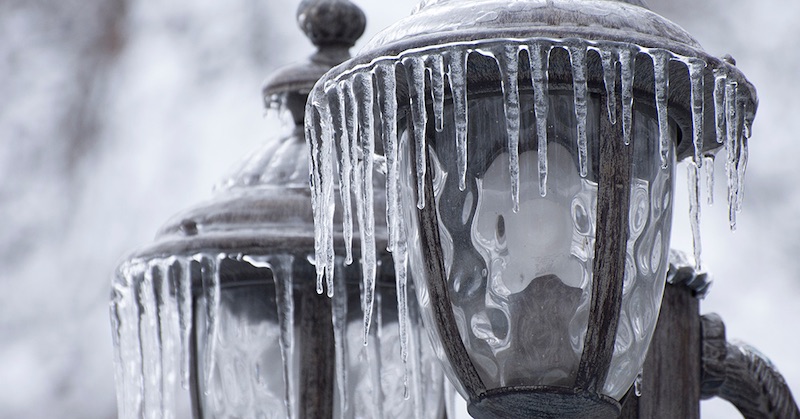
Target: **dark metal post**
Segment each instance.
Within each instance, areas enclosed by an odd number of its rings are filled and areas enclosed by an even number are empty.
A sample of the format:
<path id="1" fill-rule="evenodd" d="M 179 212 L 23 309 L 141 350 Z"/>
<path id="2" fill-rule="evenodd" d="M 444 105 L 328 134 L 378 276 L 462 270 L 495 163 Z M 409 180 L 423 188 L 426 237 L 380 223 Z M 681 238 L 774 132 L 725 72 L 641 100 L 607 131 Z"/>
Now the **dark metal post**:
<path id="1" fill-rule="evenodd" d="M 641 388 L 641 396 L 636 396 L 634 389 L 630 390 L 623 407 L 621 418 L 628 419 L 678 418 L 693 419 L 699 418 L 701 341 L 699 301 L 695 296 L 695 291 L 684 285 L 667 284 L 658 321 L 643 369 Z"/>

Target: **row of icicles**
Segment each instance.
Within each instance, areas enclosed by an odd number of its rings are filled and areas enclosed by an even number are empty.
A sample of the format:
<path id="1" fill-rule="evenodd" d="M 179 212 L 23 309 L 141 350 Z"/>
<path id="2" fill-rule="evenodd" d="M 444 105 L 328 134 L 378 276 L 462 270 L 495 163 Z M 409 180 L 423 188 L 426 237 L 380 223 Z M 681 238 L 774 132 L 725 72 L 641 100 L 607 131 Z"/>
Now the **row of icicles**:
<path id="1" fill-rule="evenodd" d="M 114 342 L 119 418 L 175 418 L 178 401 L 176 391 L 178 384 L 184 389 L 189 389 L 192 369 L 190 354 L 193 334 L 205 336 L 204 348 L 197 347 L 197 385 L 206 392 L 217 390 L 214 383 L 221 371 L 217 366 L 218 344 L 221 332 L 222 298 L 221 265 L 225 259 L 237 260 L 271 271 L 275 293 L 284 389 L 283 402 L 287 419 L 299 417 L 298 388 L 292 368 L 292 359 L 296 358 L 294 277 L 293 266 L 296 257 L 289 255 L 264 256 L 216 253 L 200 253 L 191 255 L 129 260 L 121 265 L 113 282 L 110 312 Z M 378 330 L 370 334 L 370 346 L 366 354 L 372 391 L 372 405 L 363 412 L 355 401 L 350 401 L 348 370 L 347 335 L 348 302 L 346 292 L 340 292 L 333 298 L 331 315 L 335 348 L 334 367 L 340 414 L 350 410 L 360 414 L 383 416 L 383 399 L 396 396 L 382 393 L 380 351 L 382 322 L 380 313 L 376 317 Z M 422 393 L 426 390 L 422 380 L 423 343 L 421 331 L 414 328 L 411 343 L 411 359 L 404 363 L 404 399 L 411 401 L 415 419 L 425 418 Z M 258 396 L 252 395 L 252 399 L 243 398 L 227 401 L 231 410 L 255 414 L 256 410 L 273 408 L 258 405 Z M 193 285 L 200 286 L 205 303 L 201 321 L 195 316 L 194 307 L 198 294 Z M 270 366 L 254 367 L 255 381 L 264 380 L 257 375 L 267 373 Z M 345 289 L 344 275 L 337 275 L 337 288 Z M 337 269 L 344 269 L 344 258 L 337 258 Z M 246 388 L 241 393 L 249 394 Z"/>
<path id="2" fill-rule="evenodd" d="M 405 288 L 407 281 L 407 252 L 399 189 L 397 64 L 405 67 L 409 109 L 416 153 L 417 207 L 423 209 L 425 202 L 427 103 L 432 103 L 434 129 L 442 132 L 444 123 L 445 82 L 449 84 L 452 99 L 458 172 L 460 188 L 464 190 L 467 167 L 467 130 L 468 124 L 467 63 L 470 53 L 493 57 L 499 69 L 506 117 L 512 197 L 516 209 L 519 204 L 519 154 L 520 112 L 518 70 L 521 63 L 530 67 L 538 141 L 538 178 L 540 194 L 545 196 L 548 170 L 547 154 L 548 72 L 550 54 L 556 47 L 568 51 L 571 65 L 580 175 L 587 175 L 587 56 L 591 50 L 601 57 L 609 120 L 615 124 L 618 119 L 615 106 L 618 78 L 620 82 L 623 140 L 626 145 L 631 143 L 634 73 L 638 53 L 650 56 L 654 71 L 654 99 L 659 127 L 659 148 L 663 165 L 668 165 L 670 136 L 668 123 L 669 61 L 685 63 L 690 80 L 693 154 L 689 167 L 690 212 L 696 265 L 700 265 L 700 236 L 699 232 L 701 168 L 705 165 L 709 202 L 713 195 L 713 154 L 704 154 L 704 72 L 708 64 L 703 58 L 684 56 L 665 50 L 607 41 L 536 39 L 505 39 L 478 42 L 451 44 L 406 51 L 397 56 L 382 57 L 320 81 L 312 92 L 306 110 L 306 136 L 311 149 L 311 181 L 315 228 L 315 259 L 318 292 L 333 296 L 335 177 L 337 163 L 347 263 L 352 263 L 353 217 L 351 204 L 354 196 L 360 237 L 365 343 L 370 325 L 376 274 L 375 224 L 373 208 L 374 135 L 378 134 L 382 140 L 386 174 L 388 249 L 393 254 L 398 290 L 402 352 L 404 360 L 407 353 Z M 743 89 L 747 88 L 737 71 L 726 62 L 714 70 L 713 88 L 716 141 L 727 149 L 727 172 L 730 225 L 734 230 L 742 198 L 742 181 L 747 163 L 747 145 L 754 112 Z M 528 62 L 519 63 L 522 50 L 527 52 Z"/>

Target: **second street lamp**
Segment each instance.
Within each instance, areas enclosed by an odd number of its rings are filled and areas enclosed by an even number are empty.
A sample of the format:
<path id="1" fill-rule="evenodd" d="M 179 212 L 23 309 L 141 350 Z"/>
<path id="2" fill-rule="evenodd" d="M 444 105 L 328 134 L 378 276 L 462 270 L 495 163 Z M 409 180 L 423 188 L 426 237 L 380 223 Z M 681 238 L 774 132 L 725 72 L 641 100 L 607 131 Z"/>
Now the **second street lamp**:
<path id="1" fill-rule="evenodd" d="M 696 218 L 700 166 L 723 146 L 727 151 L 732 225 L 739 207 L 739 187 L 746 163 L 748 138 L 757 103 L 755 90 L 731 62 L 707 55 L 685 31 L 633 1 L 552 1 L 425 1 L 417 12 L 377 36 L 360 55 L 332 70 L 314 87 L 306 113 L 307 134 L 312 148 L 315 207 L 329 208 L 335 149 L 359 151 L 339 154 L 339 168 L 348 168 L 358 156 L 370 156 L 373 148 L 381 148 L 386 163 L 389 248 L 401 273 L 409 260 L 426 323 L 448 377 L 477 417 L 611 417 L 620 414 L 620 402 L 641 368 L 657 319 L 667 271 L 675 161 L 690 158 L 692 213 Z M 315 212 L 319 243 L 326 243 L 333 225 L 329 212 Z M 317 261 L 332 260 L 331 246 L 318 246 Z M 696 258 L 699 262 L 699 238 L 696 233 Z"/>

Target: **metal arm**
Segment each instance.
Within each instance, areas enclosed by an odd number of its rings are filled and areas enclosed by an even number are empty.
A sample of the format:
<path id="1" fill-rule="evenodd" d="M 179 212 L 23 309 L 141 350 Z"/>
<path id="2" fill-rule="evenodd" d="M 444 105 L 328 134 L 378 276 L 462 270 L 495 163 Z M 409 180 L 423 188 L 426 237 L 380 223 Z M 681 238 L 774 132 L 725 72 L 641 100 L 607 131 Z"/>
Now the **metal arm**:
<path id="1" fill-rule="evenodd" d="M 720 316 L 716 314 L 702 315 L 702 331 L 703 335 L 702 354 L 702 398 L 720 397 L 730 402 L 748 419 L 800 419 L 800 411 L 783 377 L 769 360 L 752 347 L 742 343 L 730 343 L 725 340 L 725 326 Z"/>

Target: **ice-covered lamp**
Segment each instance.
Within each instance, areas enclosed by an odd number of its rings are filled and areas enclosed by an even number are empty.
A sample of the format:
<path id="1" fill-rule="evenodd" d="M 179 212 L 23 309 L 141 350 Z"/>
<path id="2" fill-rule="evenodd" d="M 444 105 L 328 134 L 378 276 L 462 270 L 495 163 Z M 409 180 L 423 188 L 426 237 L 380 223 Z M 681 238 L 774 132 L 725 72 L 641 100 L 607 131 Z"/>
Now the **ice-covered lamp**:
<path id="1" fill-rule="evenodd" d="M 448 377 L 476 417 L 612 417 L 620 413 L 620 402 L 640 370 L 657 320 L 667 267 L 676 160 L 689 159 L 693 216 L 697 216 L 699 168 L 721 148 L 727 148 L 732 224 L 738 210 L 740 178 L 746 165 L 748 136 L 757 104 L 754 88 L 731 62 L 707 55 L 685 31 L 634 1 L 590 0 L 441 0 L 423 2 L 415 13 L 379 34 L 359 55 L 328 72 L 312 90 L 306 113 L 306 131 L 312 147 L 315 208 L 328 208 L 332 198 L 324 185 L 336 172 L 378 149 L 386 172 L 389 248 L 401 273 L 409 266 L 430 334 Z M 324 239 L 335 223 L 330 212 L 316 211 L 318 235 Z"/>

